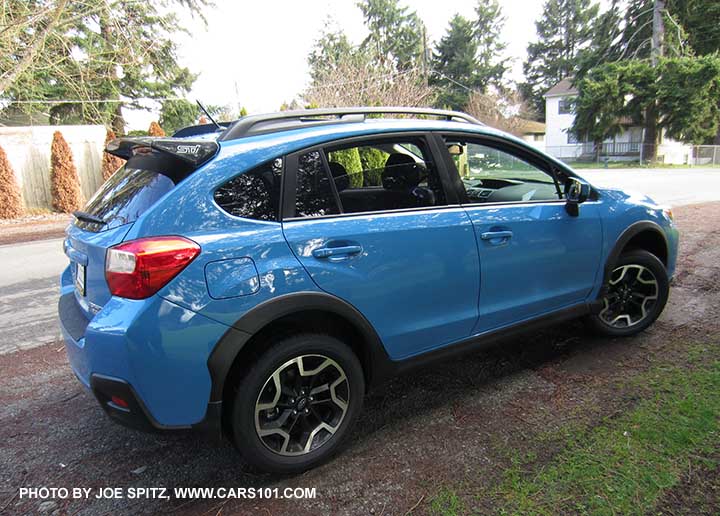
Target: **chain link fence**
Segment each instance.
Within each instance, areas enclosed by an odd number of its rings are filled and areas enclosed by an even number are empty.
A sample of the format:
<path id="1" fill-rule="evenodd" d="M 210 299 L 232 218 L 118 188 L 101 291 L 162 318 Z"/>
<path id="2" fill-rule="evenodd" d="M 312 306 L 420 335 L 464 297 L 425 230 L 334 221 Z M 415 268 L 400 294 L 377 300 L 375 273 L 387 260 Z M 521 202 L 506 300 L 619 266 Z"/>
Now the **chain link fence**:
<path id="1" fill-rule="evenodd" d="M 641 143 L 625 142 L 604 143 L 596 147 L 593 143 L 586 143 L 558 146 L 546 146 L 545 151 L 549 154 L 572 166 L 580 167 L 607 168 L 616 168 L 646 165 L 650 163 L 651 148 Z M 654 164 L 683 166 L 720 167 L 720 145 L 685 145 L 678 143 L 662 144 L 657 147 L 657 160 Z"/>

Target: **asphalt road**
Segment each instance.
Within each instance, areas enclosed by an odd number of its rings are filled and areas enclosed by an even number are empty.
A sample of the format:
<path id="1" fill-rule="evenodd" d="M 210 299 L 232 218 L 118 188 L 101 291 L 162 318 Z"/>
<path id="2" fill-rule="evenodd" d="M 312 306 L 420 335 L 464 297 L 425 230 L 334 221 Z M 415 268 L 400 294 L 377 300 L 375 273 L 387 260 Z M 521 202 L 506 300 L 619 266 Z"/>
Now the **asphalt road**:
<path id="1" fill-rule="evenodd" d="M 56 307 L 59 277 L 67 262 L 62 250 L 62 240 L 56 239 L 23 244 L 0 246 L 0 333 L 4 337 L 0 343 L 0 355 L 38 346 L 57 339 L 60 335 L 56 313 Z M 579 174 L 598 186 L 611 186 L 648 194 L 658 202 L 672 206 L 678 206 L 720 200 L 720 169 L 694 169 L 638 169 L 580 170 Z"/>

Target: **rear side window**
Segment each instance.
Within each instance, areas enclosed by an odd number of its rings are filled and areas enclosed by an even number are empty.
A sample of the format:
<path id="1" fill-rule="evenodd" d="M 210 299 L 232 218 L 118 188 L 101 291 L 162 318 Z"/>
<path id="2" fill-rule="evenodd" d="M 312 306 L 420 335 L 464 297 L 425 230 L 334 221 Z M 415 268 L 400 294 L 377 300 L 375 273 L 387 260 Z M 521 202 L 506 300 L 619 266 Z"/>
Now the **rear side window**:
<path id="1" fill-rule="evenodd" d="M 232 179 L 216 190 L 214 197 L 218 205 L 224 210 L 234 216 L 258 220 L 271 221 L 279 220 L 280 191 L 283 165 L 283 160 L 279 158 L 240 175 Z"/>
<path id="2" fill-rule="evenodd" d="M 163 196 L 175 187 L 175 182 L 169 177 L 155 170 L 132 167 L 132 160 L 117 171 L 96 193 L 90 200 L 83 211 L 103 220 L 106 224 L 102 225 L 82 220 L 75 221 L 77 226 L 92 231 L 102 231 L 134 222 Z"/>

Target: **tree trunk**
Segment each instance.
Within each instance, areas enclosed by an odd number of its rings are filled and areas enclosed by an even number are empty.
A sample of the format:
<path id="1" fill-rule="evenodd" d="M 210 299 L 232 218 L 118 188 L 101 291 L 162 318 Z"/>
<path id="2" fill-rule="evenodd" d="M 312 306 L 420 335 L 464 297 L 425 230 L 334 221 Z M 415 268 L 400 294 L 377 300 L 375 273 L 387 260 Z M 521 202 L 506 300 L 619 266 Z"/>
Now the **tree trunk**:
<path id="1" fill-rule="evenodd" d="M 657 127 L 657 107 L 654 101 L 645 111 L 645 127 L 643 144 L 644 148 L 643 153 L 645 160 L 652 164 L 657 162 L 657 150 L 659 133 Z"/>

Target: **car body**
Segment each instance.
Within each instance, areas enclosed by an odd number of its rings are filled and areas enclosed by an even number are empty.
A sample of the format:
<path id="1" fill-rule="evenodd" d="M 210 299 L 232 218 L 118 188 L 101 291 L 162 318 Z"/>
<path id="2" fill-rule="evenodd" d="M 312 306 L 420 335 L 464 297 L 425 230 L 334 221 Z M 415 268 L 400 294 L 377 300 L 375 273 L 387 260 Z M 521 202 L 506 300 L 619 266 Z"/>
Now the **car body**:
<path id="1" fill-rule="evenodd" d="M 213 126 L 191 127 L 168 139 L 122 139 L 110 145 L 109 150 L 130 160 L 76 216 L 63 245 L 71 263 L 62 275 L 59 311 L 70 364 L 78 379 L 93 392 L 108 415 L 129 426 L 146 429 L 203 429 L 217 436 L 223 427 L 230 433 L 232 397 L 270 342 L 307 331 L 332 335 L 347 345 L 362 369 L 362 390 L 379 385 L 396 372 L 455 352 L 483 346 L 515 332 L 558 321 L 607 312 L 606 296 L 618 258 L 629 250 L 643 250 L 658 258 L 669 280 L 674 272 L 679 238 L 670 213 L 646 197 L 617 190 L 592 188 L 566 166 L 518 139 L 455 113 L 416 110 L 440 118 L 366 119 L 364 115 L 394 110 L 378 108 L 294 113 L 249 117 L 217 132 Z M 151 286 L 163 264 L 141 277 L 132 276 L 147 249 L 136 251 L 148 242 L 157 248 L 182 249 L 167 259 L 186 260 Z M 350 174 L 356 148 L 361 165 L 374 159 L 385 166 Z M 655 301 L 643 299 L 641 316 Z M 294 463 L 300 469 L 317 463 Z"/>

